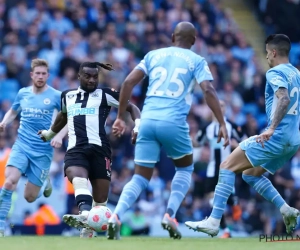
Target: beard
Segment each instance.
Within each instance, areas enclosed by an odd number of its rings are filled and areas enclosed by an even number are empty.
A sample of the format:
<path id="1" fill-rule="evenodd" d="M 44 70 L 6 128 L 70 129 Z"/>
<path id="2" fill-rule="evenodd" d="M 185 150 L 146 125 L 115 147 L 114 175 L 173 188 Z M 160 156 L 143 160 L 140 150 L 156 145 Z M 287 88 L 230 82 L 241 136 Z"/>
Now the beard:
<path id="1" fill-rule="evenodd" d="M 85 86 L 82 86 L 81 84 L 80 88 L 85 91 L 89 93 L 91 93 L 95 91 L 97 89 L 98 85 L 94 85 L 96 86 L 92 88 L 91 87 L 89 88 Z"/>
<path id="2" fill-rule="evenodd" d="M 40 83 L 41 82 L 36 82 L 35 84 L 34 82 L 34 86 L 37 88 L 43 88 L 46 84 L 46 82 Z"/>

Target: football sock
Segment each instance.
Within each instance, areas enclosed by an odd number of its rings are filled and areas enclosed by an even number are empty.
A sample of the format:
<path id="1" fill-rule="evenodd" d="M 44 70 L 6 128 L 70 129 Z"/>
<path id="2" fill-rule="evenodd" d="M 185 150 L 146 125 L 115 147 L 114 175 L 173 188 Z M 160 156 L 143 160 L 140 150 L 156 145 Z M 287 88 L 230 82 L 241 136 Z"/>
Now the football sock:
<path id="1" fill-rule="evenodd" d="M 92 207 L 93 199 L 93 198 L 90 191 L 88 187 L 88 182 L 86 178 L 75 177 L 72 182 L 74 189 L 75 193 L 75 197 L 76 203 L 80 211 L 80 212 L 85 211 L 90 211 Z"/>
<path id="2" fill-rule="evenodd" d="M 279 210 L 285 203 L 285 201 L 272 184 L 269 179 L 264 176 L 263 175 L 258 177 L 256 176 L 247 175 L 243 174 L 242 178 L 262 196 L 267 200 L 275 204 L 275 205 Z"/>
<path id="3" fill-rule="evenodd" d="M 11 200 L 13 192 L 13 191 L 2 188 L 0 195 L 0 229 L 2 232 L 5 228 L 5 222 L 8 214 L 11 207 Z"/>
<path id="4" fill-rule="evenodd" d="M 220 227 L 221 229 L 225 229 L 227 227 L 226 224 L 224 217 L 223 215 L 220 222 Z"/>
<path id="5" fill-rule="evenodd" d="M 136 174 L 134 174 L 130 182 L 127 183 L 124 187 L 122 193 L 120 197 L 117 205 L 115 209 L 114 214 L 117 214 L 118 218 L 120 219 L 123 215 L 133 204 L 137 199 L 141 193 L 148 185 L 149 181 L 145 178 L 140 175 Z"/>
<path id="6" fill-rule="evenodd" d="M 228 198 L 232 194 L 234 186 L 235 180 L 235 173 L 229 170 L 225 169 L 220 169 L 219 176 L 218 184 L 216 186 L 214 196 L 213 209 L 211 214 L 208 220 L 210 220 L 214 225 L 219 226 L 220 222 L 226 207 Z"/>
<path id="7" fill-rule="evenodd" d="M 107 206 L 108 199 L 107 201 L 106 199 L 106 201 L 102 203 L 98 203 L 93 200 L 92 207 L 99 206 Z"/>
<path id="8" fill-rule="evenodd" d="M 231 194 L 228 199 L 227 204 L 230 206 L 234 206 L 238 205 L 238 197 L 232 194 Z"/>
<path id="9" fill-rule="evenodd" d="M 170 217 L 174 218 L 178 209 L 190 187 L 191 182 L 191 178 L 194 167 L 193 163 L 191 166 L 185 167 L 179 167 L 181 168 L 176 167 L 176 172 L 171 185 L 171 192 L 168 203 L 167 208 L 167 212 L 170 216 Z"/>

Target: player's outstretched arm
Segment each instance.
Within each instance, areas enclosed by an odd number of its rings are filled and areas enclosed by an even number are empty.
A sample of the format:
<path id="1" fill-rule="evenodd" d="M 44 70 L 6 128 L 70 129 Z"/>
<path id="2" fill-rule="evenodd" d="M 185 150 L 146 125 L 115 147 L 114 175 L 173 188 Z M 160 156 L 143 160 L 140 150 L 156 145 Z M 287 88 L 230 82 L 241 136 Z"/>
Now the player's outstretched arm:
<path id="1" fill-rule="evenodd" d="M 135 121 L 138 119 L 140 119 L 141 113 L 140 114 L 140 109 L 135 105 L 130 102 L 128 102 L 127 106 L 126 111 L 130 113 L 132 120 Z"/>
<path id="2" fill-rule="evenodd" d="M 139 130 L 140 120 L 140 109 L 135 105 L 130 102 L 128 102 L 127 109 L 126 109 L 130 114 L 133 121 L 135 122 L 135 126 L 132 132 L 132 144 L 135 144 L 137 136 Z"/>
<path id="3" fill-rule="evenodd" d="M 5 115 L 1 123 L 0 124 L 0 132 L 3 132 L 4 131 L 6 126 L 12 122 L 16 117 L 18 114 L 18 112 L 12 109 L 9 109 L 9 110 Z"/>
<path id="4" fill-rule="evenodd" d="M 55 135 L 55 136 L 51 141 L 51 146 L 55 148 L 60 148 L 62 145 L 63 138 L 68 134 L 68 125 L 66 125 L 59 133 Z"/>
<path id="5" fill-rule="evenodd" d="M 118 114 L 118 118 L 124 120 L 125 112 L 128 108 L 128 101 L 130 98 L 132 91 L 133 87 L 143 80 L 144 76 L 144 72 L 140 70 L 136 69 L 134 69 L 126 78 L 124 82 L 121 87 L 120 94 L 119 103 Z"/>
<path id="6" fill-rule="evenodd" d="M 221 110 L 220 103 L 215 90 L 210 81 L 205 81 L 201 82 L 200 86 L 204 94 L 205 99 L 207 104 L 214 114 L 220 125 L 220 128 L 218 142 L 220 142 L 222 136 L 225 140 L 224 145 L 225 148 L 229 143 L 228 133 L 227 131 L 223 115 Z"/>
<path id="7" fill-rule="evenodd" d="M 46 130 L 38 131 L 38 133 L 43 141 L 48 141 L 50 140 L 66 126 L 67 122 L 67 113 L 64 113 L 60 111 L 57 116 L 54 123 L 49 130 Z"/>
<path id="8" fill-rule="evenodd" d="M 272 122 L 269 128 L 261 134 L 256 137 L 256 142 L 261 143 L 262 147 L 264 147 L 264 142 L 269 140 L 270 138 L 274 133 L 278 125 L 286 114 L 287 112 L 290 101 L 290 98 L 288 93 L 288 89 L 284 87 L 279 87 L 277 91 L 275 93 L 278 99 L 277 101 L 277 105 L 274 114 L 274 118 L 273 116 Z"/>
<path id="9" fill-rule="evenodd" d="M 120 137 L 124 132 L 126 127 L 124 119 L 125 113 L 129 109 L 127 108 L 131 109 L 132 113 L 131 112 L 132 119 L 135 120 L 136 127 L 138 128 L 139 124 L 139 119 L 134 119 L 133 115 L 137 117 L 137 109 L 136 111 L 137 106 L 133 111 L 133 107 L 128 107 L 128 100 L 130 99 L 131 94 L 133 87 L 143 80 L 144 76 L 144 72 L 138 69 L 134 69 L 126 78 L 121 88 L 119 100 L 118 115 L 116 120 L 113 125 L 112 130 L 113 128 L 113 134 Z M 134 134 L 132 140 L 134 144 L 135 140 L 137 132 L 134 131 Z M 134 115 L 133 112 L 134 112 L 136 113 Z"/>

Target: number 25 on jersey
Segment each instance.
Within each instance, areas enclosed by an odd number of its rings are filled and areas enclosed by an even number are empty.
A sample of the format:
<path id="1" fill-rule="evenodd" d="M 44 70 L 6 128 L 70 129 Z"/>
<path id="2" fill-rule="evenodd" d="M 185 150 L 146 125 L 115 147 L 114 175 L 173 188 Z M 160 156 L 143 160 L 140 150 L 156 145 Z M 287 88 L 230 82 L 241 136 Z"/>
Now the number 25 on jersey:
<path id="1" fill-rule="evenodd" d="M 175 68 L 175 69 L 171 77 L 169 82 L 166 82 L 166 81 L 168 74 L 166 68 L 162 67 L 156 67 L 151 73 L 150 78 L 156 78 L 160 73 L 160 77 L 156 80 L 152 86 L 151 90 L 148 95 L 151 96 L 161 96 L 166 95 L 166 96 L 175 98 L 180 96 L 184 91 L 185 87 L 183 82 L 180 78 L 179 80 L 179 75 L 181 74 L 185 75 L 188 71 L 187 69 L 183 68 Z M 171 91 L 168 86 L 172 83 L 177 85 L 177 90 L 175 91 Z M 160 86 L 168 85 L 163 88 L 165 90 L 159 90 Z"/>

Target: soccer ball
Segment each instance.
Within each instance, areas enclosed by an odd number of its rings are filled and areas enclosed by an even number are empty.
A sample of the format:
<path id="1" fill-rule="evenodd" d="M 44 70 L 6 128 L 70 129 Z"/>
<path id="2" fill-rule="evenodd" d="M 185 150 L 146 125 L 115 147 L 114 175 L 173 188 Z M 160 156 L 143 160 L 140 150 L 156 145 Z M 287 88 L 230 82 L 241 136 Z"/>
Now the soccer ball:
<path id="1" fill-rule="evenodd" d="M 95 206 L 89 212 L 87 220 L 88 224 L 91 228 L 92 229 L 97 232 L 104 232 L 107 230 L 108 226 L 108 221 L 112 214 L 111 210 L 108 207 L 104 206 Z"/>

